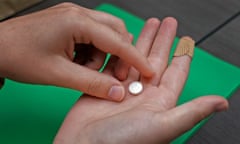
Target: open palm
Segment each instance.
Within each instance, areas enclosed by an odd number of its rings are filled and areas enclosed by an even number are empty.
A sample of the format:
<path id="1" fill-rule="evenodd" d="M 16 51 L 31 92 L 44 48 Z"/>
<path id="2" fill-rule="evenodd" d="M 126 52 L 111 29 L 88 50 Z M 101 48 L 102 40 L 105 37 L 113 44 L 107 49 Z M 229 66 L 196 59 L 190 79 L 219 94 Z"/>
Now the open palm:
<path id="1" fill-rule="evenodd" d="M 220 97 L 214 96 L 203 97 L 177 107 L 176 103 L 187 78 L 189 67 L 191 60 L 189 56 L 174 57 L 170 66 L 168 64 L 169 52 L 176 33 L 177 23 L 173 18 L 166 18 L 161 23 L 156 19 L 151 18 L 147 21 L 135 47 L 144 54 L 148 59 L 155 71 L 154 77 L 150 78 L 144 78 L 132 67 L 128 69 L 128 65 L 119 62 L 114 56 L 110 61 L 104 72 L 105 74 L 124 78 L 128 77 L 122 81 L 126 90 L 130 82 L 135 81 L 141 81 L 144 86 L 144 91 L 136 97 L 127 92 L 124 100 L 120 103 L 113 102 L 95 98 L 86 95 L 82 96 L 68 114 L 59 131 L 55 139 L 54 143 L 62 143 L 73 144 L 80 143 L 113 144 L 117 143 L 124 144 L 135 144 L 167 143 L 192 127 L 203 118 L 216 111 L 220 111 L 226 109 L 228 105 L 227 101 Z M 183 38 L 191 41 L 190 37 L 183 37 Z"/>

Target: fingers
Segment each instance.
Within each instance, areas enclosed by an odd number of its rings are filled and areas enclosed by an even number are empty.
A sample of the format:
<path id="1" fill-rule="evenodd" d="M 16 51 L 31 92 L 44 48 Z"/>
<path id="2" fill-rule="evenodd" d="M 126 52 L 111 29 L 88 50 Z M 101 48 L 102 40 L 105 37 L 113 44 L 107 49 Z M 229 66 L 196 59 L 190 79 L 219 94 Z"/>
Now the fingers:
<path id="1" fill-rule="evenodd" d="M 129 64 L 132 65 L 144 75 L 144 76 L 149 77 L 153 75 L 152 67 L 149 64 L 146 58 L 131 45 L 131 43 L 127 42 L 123 37 L 108 27 L 104 25 L 90 21 L 88 22 L 83 22 L 86 23 L 82 27 L 86 28 L 83 30 L 82 28 L 82 34 L 86 39 L 85 38 L 85 43 L 91 43 L 97 48 L 107 53 L 107 52 L 112 54 L 118 56 Z M 80 32 L 73 34 L 75 35 L 75 39 L 80 41 L 83 39 L 82 36 L 78 36 Z"/>
<path id="2" fill-rule="evenodd" d="M 121 59 L 119 59 L 116 63 L 114 67 L 114 74 L 112 74 L 118 78 L 118 79 L 122 81 L 127 79 L 129 71 L 129 70 L 131 66 L 125 62 Z M 134 39 L 132 34 L 129 34 L 130 40 L 132 43 L 133 39 Z"/>
<path id="3" fill-rule="evenodd" d="M 182 105 L 170 110 L 166 113 L 157 115 L 157 119 L 162 122 L 164 122 L 164 123 L 161 127 L 161 131 L 164 131 L 160 134 L 164 134 L 162 136 L 167 138 L 170 140 L 175 138 L 190 129 L 197 124 L 197 123 L 211 114 L 215 112 L 226 110 L 228 107 L 228 102 L 224 98 L 217 96 L 209 96 L 207 97 L 202 97 Z"/>
<path id="4" fill-rule="evenodd" d="M 103 12 L 94 10 L 79 6 L 79 5 L 69 2 L 65 2 L 60 4 L 59 4 L 50 8 L 51 9 L 55 8 L 56 9 L 73 9 L 81 14 L 83 14 L 83 13 L 94 20 L 99 23 L 101 23 L 110 27 L 115 31 L 121 34 L 125 37 L 128 37 L 128 32 L 124 23 L 122 20 L 110 14 Z"/>
<path id="5" fill-rule="evenodd" d="M 147 57 L 148 54 L 151 49 L 153 41 L 160 25 L 160 21 L 159 20 L 155 18 L 148 19 L 140 35 L 136 44 L 136 47 L 138 51 L 142 53 L 144 57 Z M 139 78 L 139 73 L 136 69 L 132 68 L 130 70 L 128 69 L 132 66 L 128 65 L 121 60 L 120 60 L 117 65 L 115 69 L 115 75 L 121 80 L 125 80 L 127 77 L 132 80 L 138 80 Z"/>
<path id="6" fill-rule="evenodd" d="M 161 89 L 167 90 L 169 93 L 169 95 L 167 95 L 163 98 L 167 100 L 168 101 L 172 101 L 167 103 L 171 103 L 171 105 L 168 105 L 168 108 L 174 107 L 179 96 L 181 92 L 187 78 L 191 61 L 191 57 L 190 57 L 187 55 L 182 55 L 184 56 L 174 57 L 172 61 L 172 62 L 168 68 L 167 68 L 162 77 L 159 87 Z M 182 39 L 189 41 L 190 43 L 194 43 L 194 41 L 189 37 L 185 37 L 181 38 Z M 179 46 L 183 46 L 181 44 L 182 41 L 180 40 L 180 44 L 179 42 L 178 47 L 179 49 Z M 194 46 L 195 45 L 191 45 L 192 50 Z"/>
<path id="7" fill-rule="evenodd" d="M 103 66 L 105 58 L 106 58 L 106 54 L 101 52 L 102 51 L 96 50 L 93 54 L 93 56 L 88 63 L 87 63 L 84 65 L 91 69 L 98 70 Z"/>
<path id="8" fill-rule="evenodd" d="M 177 22 L 174 18 L 168 17 L 163 20 L 159 30 L 153 42 L 151 51 L 149 53 L 148 59 L 153 68 L 154 68 L 155 74 L 151 79 L 145 79 L 146 83 L 148 83 L 148 85 L 158 85 L 162 76 L 162 75 L 166 69 L 166 68 L 168 64 L 170 50 L 172 46 L 173 41 L 176 35 L 177 23 Z"/>
<path id="9" fill-rule="evenodd" d="M 65 8 L 76 18 L 69 22 L 73 22 L 75 24 L 71 24 L 71 29 L 73 33 L 73 40 L 77 43 L 93 44 L 97 48 L 106 53 L 110 53 L 119 57 L 123 60 L 129 64 L 133 66 L 145 76 L 149 77 L 153 75 L 153 71 L 146 58 L 142 56 L 142 54 L 135 49 L 130 42 L 129 37 L 124 24 L 121 20 L 117 20 L 111 16 L 98 12 L 94 12 L 70 3 L 65 3 L 57 7 Z M 113 23 L 117 22 L 117 24 Z"/>
<path id="10" fill-rule="evenodd" d="M 125 91 L 124 88 L 120 82 L 112 77 L 102 73 L 87 68 L 71 62 L 61 57 L 57 58 L 55 58 L 55 63 L 52 64 L 52 68 L 49 70 L 49 74 L 52 76 L 52 80 L 50 84 L 52 84 L 58 86 L 70 88 L 74 89 L 79 90 L 87 94 L 101 98 L 116 101 L 122 101 L 125 95 Z"/>
<path id="11" fill-rule="evenodd" d="M 143 53 L 144 56 L 147 57 L 149 53 L 150 52 L 156 35 L 159 29 L 160 25 L 160 21 L 156 18 L 150 18 L 145 24 L 145 25 L 142 31 L 136 44 L 136 48 L 142 53 Z"/>
<path id="12" fill-rule="evenodd" d="M 160 26 L 160 22 L 159 20 L 155 18 L 150 18 L 146 23 L 142 31 L 136 44 L 136 47 L 138 51 L 142 53 L 144 57 L 147 57 L 150 50 L 151 50 L 153 42 L 155 38 L 157 32 Z M 129 74 L 129 79 L 134 80 L 138 80 L 139 78 L 139 72 L 135 70 L 137 69 L 131 68 Z"/>
<path id="13" fill-rule="evenodd" d="M 119 59 L 117 56 L 111 56 L 103 72 L 103 73 L 108 75 L 112 76 L 116 75 L 114 73 L 115 70 L 114 69 Z"/>
<path id="14" fill-rule="evenodd" d="M 98 70 L 103 66 L 106 56 L 106 54 L 101 51 L 97 49 L 92 45 L 82 44 L 76 44 L 75 47 L 75 53 L 74 62 L 78 63 L 78 64 L 86 66 L 91 69 Z"/>

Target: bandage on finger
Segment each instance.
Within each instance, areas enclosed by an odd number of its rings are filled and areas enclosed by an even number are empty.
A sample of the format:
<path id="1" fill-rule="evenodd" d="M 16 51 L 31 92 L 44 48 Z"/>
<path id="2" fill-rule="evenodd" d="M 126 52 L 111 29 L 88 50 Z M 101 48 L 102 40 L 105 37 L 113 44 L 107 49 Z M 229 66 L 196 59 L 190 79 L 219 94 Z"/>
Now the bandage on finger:
<path id="1" fill-rule="evenodd" d="M 195 41 L 189 37 L 184 37 L 182 38 L 181 38 L 175 51 L 174 56 L 180 56 L 187 55 L 191 57 L 192 59 L 194 52 Z"/>

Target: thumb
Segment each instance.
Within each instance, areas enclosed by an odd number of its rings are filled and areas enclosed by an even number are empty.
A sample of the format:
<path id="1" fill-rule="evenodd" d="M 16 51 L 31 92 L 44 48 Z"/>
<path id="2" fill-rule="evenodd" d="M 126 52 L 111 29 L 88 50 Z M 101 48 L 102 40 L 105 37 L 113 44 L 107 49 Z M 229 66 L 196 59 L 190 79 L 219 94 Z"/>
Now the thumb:
<path id="1" fill-rule="evenodd" d="M 54 74 L 55 80 L 51 82 L 53 85 L 70 88 L 82 91 L 82 92 L 92 96 L 115 101 L 122 101 L 125 95 L 125 90 L 122 84 L 116 79 L 115 78 L 97 71 L 89 69 L 83 66 L 77 64 L 65 59 L 58 60 L 58 63 L 54 65 L 55 70 Z"/>
<path id="2" fill-rule="evenodd" d="M 182 134 L 193 127 L 200 121 L 208 116 L 214 112 L 226 110 L 228 108 L 228 104 L 227 100 L 219 96 L 209 96 L 205 97 L 202 97 L 182 105 L 170 110 L 166 113 L 166 117 L 167 121 L 165 125 L 167 127 L 165 132 L 166 136 L 165 138 L 169 140 L 173 139 Z"/>

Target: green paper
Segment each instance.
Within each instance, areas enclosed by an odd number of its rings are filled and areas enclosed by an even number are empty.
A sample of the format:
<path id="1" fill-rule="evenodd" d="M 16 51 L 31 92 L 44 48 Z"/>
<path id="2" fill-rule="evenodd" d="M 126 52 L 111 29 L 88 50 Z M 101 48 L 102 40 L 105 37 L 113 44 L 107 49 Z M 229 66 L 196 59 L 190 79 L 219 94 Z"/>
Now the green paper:
<path id="1" fill-rule="evenodd" d="M 20 143 L 29 144 L 51 144 L 53 139 L 65 116 L 75 102 L 80 97 L 81 93 L 77 91 L 64 88 L 49 86 L 34 85 L 18 83 L 10 80 L 7 80 L 2 90 L 0 90 L 0 143 L 16 144 Z M 214 94 L 222 95 L 226 98 L 228 98 L 234 90 L 238 88 L 240 83 L 240 69 L 229 64 L 211 55 L 200 49 L 196 48 L 195 51 L 194 58 L 191 65 L 190 75 L 178 103 L 178 105 L 203 95 Z M 136 40 L 144 24 L 143 20 L 120 9 L 112 5 L 107 4 L 103 4 L 96 9 L 110 13 L 119 17 L 125 21 L 128 29 L 134 36 Z M 202 122 L 193 129 L 175 140 L 172 144 L 182 144 L 204 123 Z M 175 48 L 179 38 L 176 38 L 173 46 L 173 50 Z"/>
<path id="2" fill-rule="evenodd" d="M 215 95 L 220 95 L 228 99 L 234 91 L 240 86 L 240 69 L 223 61 L 219 59 L 196 47 L 194 53 L 194 57 L 192 61 L 188 79 L 180 97 L 178 101 L 178 105 L 182 104 L 196 98 L 201 96 L 214 94 Z M 130 32 L 134 35 L 135 41 L 138 37 L 142 28 L 144 25 L 144 20 L 141 19 L 127 12 L 122 9 L 112 5 L 108 4 L 102 4 L 101 6 L 97 7 L 97 9 L 114 15 L 124 20 L 128 30 Z M 173 141 L 172 144 L 183 144 L 205 123 L 207 119 L 205 119 L 193 128 L 184 134 Z M 170 56 L 171 57 L 174 51 L 179 40 L 179 38 L 175 38 L 174 44 L 173 44 Z"/>

